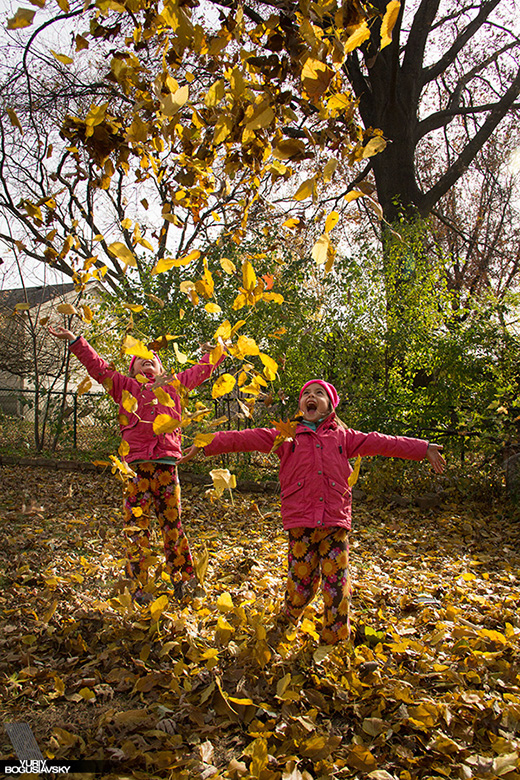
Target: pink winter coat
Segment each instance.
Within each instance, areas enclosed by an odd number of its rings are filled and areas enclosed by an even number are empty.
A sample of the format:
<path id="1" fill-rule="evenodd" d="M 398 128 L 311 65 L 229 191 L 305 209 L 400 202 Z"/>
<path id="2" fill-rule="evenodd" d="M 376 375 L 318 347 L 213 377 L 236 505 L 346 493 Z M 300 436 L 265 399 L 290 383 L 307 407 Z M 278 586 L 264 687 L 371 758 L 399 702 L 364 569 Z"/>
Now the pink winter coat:
<path id="1" fill-rule="evenodd" d="M 428 442 L 423 440 L 398 436 L 390 436 L 375 432 L 365 433 L 350 429 L 345 429 L 337 424 L 332 413 L 314 432 L 303 424 L 298 424 L 294 440 L 283 442 L 276 452 L 280 460 L 281 508 L 283 525 L 286 530 L 297 526 L 314 527 L 338 526 L 350 529 L 352 496 L 348 481 L 352 468 L 348 458 L 379 455 L 422 461 L 426 454 Z M 203 449 L 207 456 L 228 452 L 251 451 L 270 452 L 278 433 L 277 429 L 257 428 L 238 431 L 218 432 L 210 444 Z"/>
<path id="2" fill-rule="evenodd" d="M 111 368 L 107 361 L 100 357 L 87 341 L 82 336 L 70 344 L 70 350 L 83 364 L 92 378 L 102 384 L 110 395 L 119 405 L 119 420 L 122 439 L 129 444 L 130 449 L 125 459 L 129 462 L 140 460 L 157 460 L 163 458 L 181 458 L 181 437 L 180 428 L 168 433 L 156 434 L 153 430 L 153 421 L 159 415 L 164 414 L 181 419 L 181 402 L 177 390 L 171 385 L 166 384 L 161 387 L 170 395 L 174 403 L 174 407 L 162 405 L 151 390 L 152 380 L 145 386 L 132 377 L 124 375 Z M 209 364 L 209 355 L 205 355 L 199 363 L 175 375 L 181 384 L 190 391 L 206 380 L 223 358 L 215 365 Z M 122 406 L 123 390 L 128 391 L 137 401 L 137 408 L 134 414 L 129 412 Z"/>

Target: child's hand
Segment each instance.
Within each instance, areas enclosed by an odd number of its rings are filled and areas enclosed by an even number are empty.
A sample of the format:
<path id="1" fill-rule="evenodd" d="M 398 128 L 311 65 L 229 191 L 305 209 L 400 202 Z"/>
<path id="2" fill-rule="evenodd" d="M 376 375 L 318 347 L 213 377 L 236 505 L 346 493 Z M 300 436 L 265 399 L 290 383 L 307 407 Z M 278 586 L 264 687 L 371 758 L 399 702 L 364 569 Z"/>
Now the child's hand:
<path id="1" fill-rule="evenodd" d="M 65 340 L 72 341 L 76 339 L 76 335 L 70 331 L 61 326 L 57 326 L 54 329 L 52 326 L 48 326 L 48 332 L 55 337 L 61 340 Z"/>
<path id="2" fill-rule="evenodd" d="M 439 474 L 443 473 L 446 463 L 444 458 L 441 454 L 443 447 L 440 445 L 430 443 L 426 453 L 426 457 L 435 472 Z"/>
<path id="3" fill-rule="evenodd" d="M 192 445 L 187 451 L 176 463 L 181 464 L 187 462 L 193 459 L 201 449 L 195 445 Z"/>

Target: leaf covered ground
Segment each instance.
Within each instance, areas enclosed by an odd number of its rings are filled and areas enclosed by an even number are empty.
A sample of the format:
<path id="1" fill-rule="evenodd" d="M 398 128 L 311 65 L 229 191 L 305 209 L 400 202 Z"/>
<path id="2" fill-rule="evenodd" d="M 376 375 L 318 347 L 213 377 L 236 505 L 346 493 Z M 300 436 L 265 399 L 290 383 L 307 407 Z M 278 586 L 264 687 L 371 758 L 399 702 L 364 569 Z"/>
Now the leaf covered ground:
<path id="1" fill-rule="evenodd" d="M 106 777 L 129 778 L 301 780 L 369 777 L 375 780 L 422 778 L 520 778 L 520 521 L 505 510 L 452 505 L 427 511 L 366 501 L 355 506 L 352 540 L 353 640 L 331 648 L 319 644 L 320 601 L 311 606 L 300 629 L 274 642 L 269 632 L 282 601 L 287 543 L 280 522 L 278 496 L 239 494 L 211 500 L 204 487 L 183 486 L 184 524 L 204 579 L 206 595 L 182 606 L 158 593 L 151 607 L 132 607 L 122 579 L 121 486 L 113 476 L 4 466 L 0 499 L 0 678 L 3 722 L 29 722 L 44 755 L 49 758 L 106 760 Z M 3 759 L 14 755 L 5 731 L 0 728 L 0 751 Z"/>

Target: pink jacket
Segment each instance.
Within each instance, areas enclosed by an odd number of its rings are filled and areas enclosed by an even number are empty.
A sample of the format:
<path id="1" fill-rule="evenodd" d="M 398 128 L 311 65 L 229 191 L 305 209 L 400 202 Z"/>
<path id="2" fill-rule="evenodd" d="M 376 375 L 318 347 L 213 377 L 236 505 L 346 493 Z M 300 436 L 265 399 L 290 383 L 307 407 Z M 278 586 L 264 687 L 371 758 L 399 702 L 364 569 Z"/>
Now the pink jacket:
<path id="1" fill-rule="evenodd" d="M 70 349 L 86 368 L 91 377 L 103 385 L 107 391 L 119 405 L 119 420 L 122 438 L 131 448 L 125 459 L 129 462 L 140 460 L 155 460 L 166 457 L 181 458 L 181 434 L 179 429 L 163 434 L 155 434 L 153 430 L 153 421 L 159 414 L 166 414 L 181 419 L 181 404 L 178 392 L 172 385 L 165 384 L 162 389 L 166 391 L 174 401 L 174 407 L 161 405 L 151 389 L 152 380 L 145 386 L 133 378 L 122 374 L 111 368 L 107 361 L 100 357 L 87 341 L 81 336 L 70 344 Z M 209 363 L 209 355 L 205 355 L 201 362 L 175 375 L 179 382 L 189 390 L 194 389 L 208 378 L 216 366 Z M 137 410 L 131 414 L 121 405 L 124 389 L 137 399 Z"/>
<path id="2" fill-rule="evenodd" d="M 348 460 L 359 455 L 366 456 L 380 455 L 421 461 L 426 455 L 428 441 L 398 436 L 390 436 L 375 432 L 365 433 L 350 429 L 344 429 L 335 422 L 334 415 L 330 415 L 315 432 L 302 424 L 298 424 L 294 440 L 283 442 L 276 452 L 280 460 L 281 506 L 283 525 L 286 530 L 297 526 L 314 527 L 340 526 L 350 529 L 352 496 L 348 481 L 352 468 Z M 203 449 L 207 456 L 228 452 L 251 451 L 269 452 L 278 434 L 277 429 L 257 428 L 238 431 L 218 432 L 210 444 Z"/>

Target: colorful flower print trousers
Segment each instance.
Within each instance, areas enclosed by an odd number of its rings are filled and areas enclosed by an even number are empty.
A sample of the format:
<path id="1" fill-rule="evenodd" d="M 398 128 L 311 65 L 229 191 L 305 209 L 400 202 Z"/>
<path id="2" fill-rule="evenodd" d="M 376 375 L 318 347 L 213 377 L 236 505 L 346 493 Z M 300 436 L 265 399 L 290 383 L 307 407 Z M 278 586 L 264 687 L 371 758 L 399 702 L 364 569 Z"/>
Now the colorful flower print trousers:
<path id="1" fill-rule="evenodd" d="M 296 623 L 306 607 L 316 595 L 321 579 L 324 602 L 324 612 L 321 639 L 325 644 L 334 644 L 350 636 L 350 615 L 351 585 L 349 571 L 349 549 L 347 529 L 338 527 L 318 528 L 297 527 L 289 529 L 288 578 L 285 599 L 285 611 L 290 620 Z"/>
<path id="2" fill-rule="evenodd" d="M 127 572 L 129 576 L 139 581 L 140 585 L 146 584 L 149 567 L 157 561 L 152 556 L 150 545 L 150 529 L 152 504 L 155 510 L 163 539 L 166 569 L 173 582 L 190 580 L 194 576 L 193 562 L 188 541 L 184 533 L 181 522 L 180 488 L 176 465 L 153 462 L 145 462 L 131 465 L 137 475 L 128 481 L 125 492 L 124 509 L 125 534 L 127 541 Z"/>

